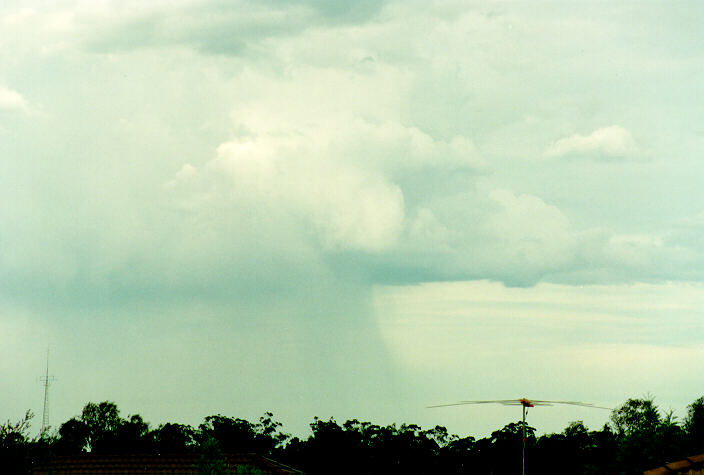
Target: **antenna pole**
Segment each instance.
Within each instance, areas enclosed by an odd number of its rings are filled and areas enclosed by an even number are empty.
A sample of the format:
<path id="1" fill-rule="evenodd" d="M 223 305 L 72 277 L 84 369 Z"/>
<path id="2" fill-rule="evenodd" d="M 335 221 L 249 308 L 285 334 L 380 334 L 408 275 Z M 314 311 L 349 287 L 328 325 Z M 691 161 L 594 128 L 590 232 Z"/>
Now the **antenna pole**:
<path id="1" fill-rule="evenodd" d="M 522 411 L 523 415 L 522 420 L 522 474 L 525 475 L 525 453 L 526 437 L 525 433 L 526 429 L 526 405 L 522 403 Z"/>
<path id="2" fill-rule="evenodd" d="M 40 378 L 40 379 L 44 386 L 44 400 L 41 433 L 42 437 L 49 428 L 49 387 L 52 381 L 54 381 L 54 377 L 49 375 L 49 350 L 47 347 L 47 353 L 46 370 L 45 375 Z"/>
<path id="3" fill-rule="evenodd" d="M 555 404 L 560 404 L 587 407 L 598 409 L 605 409 L 612 410 L 612 408 L 597 406 L 593 404 L 574 401 L 528 400 L 526 397 L 521 399 L 499 400 L 488 400 L 462 401 L 452 404 L 447 404 L 428 406 L 430 408 L 464 405 L 469 404 L 481 404 L 496 403 L 506 405 L 522 405 L 522 474 L 525 475 L 525 459 L 526 437 L 526 416 L 527 408 L 538 406 L 549 406 Z"/>

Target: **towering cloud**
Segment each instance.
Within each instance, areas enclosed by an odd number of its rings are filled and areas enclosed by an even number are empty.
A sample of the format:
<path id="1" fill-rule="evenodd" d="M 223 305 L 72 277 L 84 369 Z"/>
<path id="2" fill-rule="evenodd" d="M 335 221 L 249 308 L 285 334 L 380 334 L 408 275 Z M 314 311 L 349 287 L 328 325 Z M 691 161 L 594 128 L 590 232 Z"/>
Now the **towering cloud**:
<path id="1" fill-rule="evenodd" d="M 394 418 L 399 399 L 416 408 L 426 404 L 405 395 L 432 392 L 418 366 L 427 365 L 438 389 L 466 390 L 442 366 L 454 349 L 470 358 L 461 335 L 481 334 L 480 352 L 511 348 L 512 325 L 491 326 L 492 309 L 458 298 L 462 291 L 514 300 L 525 331 L 536 316 L 530 302 L 549 300 L 554 319 L 540 323 L 553 334 L 530 333 L 542 355 L 591 355 L 605 344 L 614 355 L 641 354 L 654 341 L 637 341 L 626 348 L 594 331 L 595 346 L 564 353 L 553 347 L 571 336 L 554 329 L 577 308 L 559 311 L 559 292 L 544 292 L 547 283 L 590 305 L 571 290 L 596 285 L 590 299 L 637 284 L 685 286 L 704 280 L 701 177 L 704 173 L 699 109 L 694 98 L 702 96 L 699 11 L 703 7 L 567 4 L 479 7 L 460 2 L 323 2 L 315 0 L 238 2 L 61 2 L 37 8 L 20 1 L 0 5 L 0 314 L 0 335 L 14 343 L 30 334 L 51 335 L 66 400 L 57 403 L 57 416 L 67 420 L 86 400 L 111 399 L 155 422 L 183 412 L 192 423 L 210 411 L 257 417 L 265 410 L 291 414 L 302 431 L 313 415 Z M 498 388 L 524 394 L 507 383 L 502 386 L 481 354 L 466 380 L 469 387 L 493 376 Z M 603 319 L 603 334 L 643 328 L 617 322 L 640 317 L 632 311 Z M 380 287 L 403 295 L 395 306 L 373 301 Z M 438 303 L 420 318 L 404 321 L 425 298 Z M 450 310 L 459 317 L 438 330 L 429 320 Z M 7 363 L 0 380 L 13 381 L 27 372 Z M 501 353 L 507 381 L 517 374 L 509 353 Z M 661 331 L 664 341 L 653 354 L 663 355 L 678 335 Z M 567 387 L 579 387 L 565 367 L 554 366 Z M 29 390 L 6 395 L 6 402 L 32 400 Z M 43 341 L 20 357 L 46 354 Z M 419 342 L 411 349 L 402 342 L 405 330 Z M 658 307 L 657 322 L 668 319 L 667 307 Z M 628 301 L 642 298 L 626 290 L 619 294 Z M 436 362 L 431 352 L 449 348 Z M 168 414 L 161 399 L 173 397 Z M 485 321 L 469 318 L 487 310 Z"/>

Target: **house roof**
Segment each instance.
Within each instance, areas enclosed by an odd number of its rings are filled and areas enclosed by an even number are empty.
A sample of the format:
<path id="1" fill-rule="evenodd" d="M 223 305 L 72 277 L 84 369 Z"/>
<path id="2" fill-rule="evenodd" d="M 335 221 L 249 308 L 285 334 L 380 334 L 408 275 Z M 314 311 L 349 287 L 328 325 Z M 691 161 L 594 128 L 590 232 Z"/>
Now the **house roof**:
<path id="1" fill-rule="evenodd" d="M 645 471 L 643 475 L 675 474 L 704 475 L 704 454 L 692 456 L 680 461 L 672 462 L 656 468 Z"/>
<path id="2" fill-rule="evenodd" d="M 61 475 L 102 474 L 129 474 L 140 473 L 163 474 L 198 474 L 199 454 L 151 455 L 118 455 L 96 454 L 82 454 L 57 457 L 47 464 L 33 470 L 33 475 L 46 475 L 50 474 Z M 262 474 L 280 475 L 303 474 L 299 471 L 268 458 L 253 454 L 225 454 L 223 458 L 229 472 L 236 473 L 238 467 L 245 466 L 260 470 Z"/>

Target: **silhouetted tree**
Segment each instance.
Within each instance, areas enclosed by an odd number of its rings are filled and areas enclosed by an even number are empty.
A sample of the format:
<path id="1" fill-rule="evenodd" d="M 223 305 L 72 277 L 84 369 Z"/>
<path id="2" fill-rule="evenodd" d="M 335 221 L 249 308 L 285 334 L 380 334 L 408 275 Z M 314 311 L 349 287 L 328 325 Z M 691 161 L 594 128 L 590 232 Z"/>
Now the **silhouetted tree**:
<path id="1" fill-rule="evenodd" d="M 2 470 L 8 473 L 24 473 L 28 472 L 32 464 L 32 445 L 36 440 L 29 436 L 30 422 L 33 417 L 32 411 L 27 411 L 22 419 L 14 423 L 9 420 L 0 426 L 0 461 L 2 461 Z"/>
<path id="2" fill-rule="evenodd" d="M 60 425 L 58 433 L 58 438 L 55 444 L 55 447 L 58 454 L 64 455 L 81 453 L 88 450 L 89 430 L 86 424 L 81 420 L 77 418 L 72 418 Z"/>
<path id="3" fill-rule="evenodd" d="M 591 431 L 589 434 L 592 442 L 589 448 L 586 465 L 584 467 L 584 474 L 594 474 L 592 475 L 618 473 L 618 468 L 616 461 L 618 449 L 617 437 L 606 423 L 600 431 Z"/>
<path id="4" fill-rule="evenodd" d="M 149 431 L 149 426 L 140 415 L 131 415 L 128 420 L 121 418 L 116 403 L 105 401 L 98 404 L 90 402 L 85 405 L 79 418 L 72 418 L 60 426 L 58 433 L 58 438 L 55 444 L 57 453 L 64 454 L 78 453 L 88 451 L 92 453 L 148 453 L 153 452 L 153 438 Z"/>
<path id="5" fill-rule="evenodd" d="M 211 437 L 207 437 L 200 445 L 200 455 L 198 461 L 198 470 L 199 474 L 210 475 L 219 475 L 228 473 L 226 461 L 219 444 L 218 441 Z"/>
<path id="6" fill-rule="evenodd" d="M 145 422 L 141 416 L 137 415 L 131 415 L 128 420 L 123 420 L 116 428 L 112 447 L 109 451 L 121 453 L 150 453 L 154 451 L 154 441 L 153 436 L 150 432 L 148 423 Z"/>
<path id="7" fill-rule="evenodd" d="M 672 453 L 679 429 L 671 414 L 663 418 L 660 413 L 652 398 L 629 399 L 621 406 L 613 411 L 611 415 L 611 422 L 614 429 L 618 445 L 617 460 L 620 470 L 625 473 L 640 473 L 645 469 L 663 464 L 671 457 L 679 457 L 681 453 Z"/>
<path id="8" fill-rule="evenodd" d="M 98 404 L 90 402 L 85 405 L 82 411 L 80 418 L 87 430 L 87 444 L 88 450 L 92 453 L 100 453 L 115 452 L 114 447 L 116 443 L 117 431 L 124 422 L 120 415 L 116 404 L 109 401 L 104 401 Z"/>
<path id="9" fill-rule="evenodd" d="M 693 402 L 688 407 L 688 412 L 683 425 L 687 440 L 687 447 L 691 454 L 704 453 L 704 395 Z"/>
<path id="10" fill-rule="evenodd" d="M 491 451 L 492 461 L 492 473 L 499 474 L 510 474 L 521 473 L 521 465 L 523 441 L 523 424 L 525 424 L 525 435 L 526 439 L 525 446 L 525 453 L 526 465 L 530 466 L 533 458 L 534 450 L 536 444 L 535 429 L 523 422 L 508 423 L 505 427 L 498 431 L 492 432 L 491 441 L 492 447 Z"/>
<path id="11" fill-rule="evenodd" d="M 442 473 L 453 474 L 461 474 L 466 473 L 475 468 L 476 462 L 476 442 L 475 438 L 470 436 L 462 438 L 452 435 L 447 438 L 447 443 L 442 446 L 439 451 L 440 457 L 442 461 Z"/>
<path id="12" fill-rule="evenodd" d="M 216 440 L 223 452 L 253 452 L 265 455 L 273 455 L 275 449 L 288 440 L 288 435 L 282 433 L 278 430 L 282 425 L 278 422 L 274 421 L 272 413 L 266 413 L 256 425 L 244 419 L 226 417 L 221 415 L 208 416 L 200 426 L 195 437 L 199 444 L 210 438 Z"/>
<path id="13" fill-rule="evenodd" d="M 151 431 L 140 415 L 132 415 L 124 420 L 114 402 L 87 403 L 80 415 L 63 422 L 54 436 L 47 431 L 39 437 L 29 437 L 30 413 L 16 423 L 7 422 L 0 427 L 0 456 L 3 471 L 10 473 L 27 473 L 31 467 L 55 454 L 102 453 L 153 453 L 158 454 L 199 453 L 199 471 L 210 474 L 224 473 L 227 467 L 223 453 L 251 452 L 273 457 L 310 473 L 373 474 L 377 473 L 452 474 L 474 473 L 495 475 L 520 473 L 523 422 L 513 422 L 479 440 L 450 434 L 445 427 L 439 426 L 425 430 L 414 424 L 381 426 L 353 419 L 339 425 L 332 417 L 328 420 L 313 419 L 309 438 L 291 438 L 280 430 L 282 426 L 268 411 L 255 423 L 242 419 L 216 415 L 206 417 L 197 429 L 187 425 L 166 423 Z M 688 415 L 681 426 L 671 412 L 662 413 L 650 398 L 628 400 L 611 414 L 610 424 L 597 431 L 589 431 L 581 421 L 572 422 L 560 433 L 535 437 L 535 428 L 526 425 L 526 465 L 528 473 L 632 474 L 704 451 L 704 396 L 688 406 Z M 241 467 L 241 473 L 257 473 L 252 467 Z"/>
<path id="14" fill-rule="evenodd" d="M 171 423 L 167 423 L 160 426 L 156 429 L 152 431 L 151 436 L 155 453 L 160 454 L 174 454 L 191 452 L 196 448 L 195 435 L 195 431 L 191 426 L 187 425 Z"/>

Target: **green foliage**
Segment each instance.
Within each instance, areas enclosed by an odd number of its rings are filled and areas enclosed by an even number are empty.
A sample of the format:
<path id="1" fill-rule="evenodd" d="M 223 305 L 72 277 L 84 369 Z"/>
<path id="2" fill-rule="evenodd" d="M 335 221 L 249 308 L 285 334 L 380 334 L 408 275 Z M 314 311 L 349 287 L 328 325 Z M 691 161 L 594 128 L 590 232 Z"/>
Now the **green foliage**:
<path id="1" fill-rule="evenodd" d="M 674 418 L 671 411 L 662 414 L 651 397 L 640 399 L 629 399 L 621 406 L 613 411 L 611 417 L 611 422 L 615 432 L 617 443 L 616 459 L 621 470 L 625 473 L 639 473 L 648 468 L 660 465 L 669 459 L 674 460 L 687 456 L 685 440 L 685 434 Z"/>
<path id="2" fill-rule="evenodd" d="M 59 438 L 56 444 L 57 452 L 61 454 L 68 454 L 84 452 L 99 453 L 145 453 L 151 451 L 152 440 L 148 424 L 138 415 L 132 415 L 127 419 L 122 418 L 115 403 L 105 401 L 98 404 L 90 402 L 84 406 L 80 417 L 71 419 L 60 426 L 58 434 Z"/>
<path id="3" fill-rule="evenodd" d="M 218 441 L 210 437 L 202 442 L 200 446 L 200 456 L 198 460 L 198 473 L 206 475 L 219 475 L 228 473 L 226 462 Z"/>
<path id="4" fill-rule="evenodd" d="M 239 475 L 263 475 L 263 471 L 255 467 L 253 467 L 249 465 L 239 465 L 236 470 L 236 474 Z"/>
<path id="5" fill-rule="evenodd" d="M 161 425 L 153 431 L 151 435 L 153 440 L 155 453 L 162 454 L 167 454 L 188 453 L 193 451 L 197 445 L 195 438 L 195 431 L 191 426 L 182 424 L 169 423 Z"/>
<path id="6" fill-rule="evenodd" d="M 27 411 L 22 419 L 14 423 L 9 420 L 0 426 L 0 461 L 2 461 L 2 469 L 8 473 L 21 473 L 29 470 L 31 464 L 32 446 L 37 439 L 30 437 L 29 433 L 31 422 L 33 415 L 32 411 Z"/>
<path id="7" fill-rule="evenodd" d="M 59 437 L 56 444 L 56 449 L 59 454 L 74 454 L 84 452 L 89 448 L 89 429 L 83 421 L 77 418 L 72 418 L 61 425 L 58 432 Z"/>
<path id="8" fill-rule="evenodd" d="M 689 448 L 692 453 L 704 453 L 704 396 L 702 396 L 688 406 L 688 412 L 683 425 L 683 428 L 686 433 L 689 443 Z"/>
<path id="9" fill-rule="evenodd" d="M 611 421 L 616 433 L 619 437 L 646 436 L 650 436 L 654 434 L 661 422 L 661 418 L 658 410 L 654 403 L 653 398 L 647 399 L 629 399 L 621 406 L 613 411 L 611 415 Z"/>
<path id="10" fill-rule="evenodd" d="M 615 467 L 613 463 L 615 442 L 614 436 L 609 427 L 605 426 L 601 431 L 591 431 L 580 421 L 573 421 L 559 434 L 546 434 L 537 439 L 535 448 L 527 454 L 529 473 L 533 467 L 540 467 L 540 472 L 548 474 L 560 474 L 565 473 L 565 467 L 569 467 L 569 473 L 596 474 L 603 474 L 614 473 Z"/>
<path id="11" fill-rule="evenodd" d="M 0 458 L 7 473 L 28 473 L 32 467 L 56 454 L 105 453 L 199 454 L 198 467 L 201 473 L 212 474 L 228 473 L 225 453 L 255 453 L 273 458 L 311 474 L 336 473 L 349 474 L 396 473 L 431 474 L 490 473 L 494 475 L 520 473 L 523 431 L 525 427 L 527 473 L 566 473 L 599 474 L 631 474 L 704 451 L 704 396 L 688 406 L 688 414 L 681 425 L 671 413 L 659 410 L 652 398 L 630 399 L 612 412 L 609 425 L 592 432 L 580 421 L 571 422 L 561 433 L 536 436 L 535 428 L 513 421 L 485 438 L 459 437 L 438 426 L 428 429 L 412 424 L 382 426 L 353 419 L 340 424 L 333 419 L 323 420 L 316 417 L 311 424 L 311 434 L 306 438 L 291 437 L 281 431 L 282 424 L 267 412 L 255 422 L 219 415 L 208 416 L 197 428 L 182 424 L 166 423 L 152 430 L 140 415 L 121 416 L 116 404 L 108 401 L 86 404 L 80 415 L 63 422 L 54 437 L 46 433 L 37 438 L 29 435 L 32 414 L 28 412 L 23 419 L 0 426 Z M 260 473 L 256 467 L 239 466 L 236 473 L 253 474 Z"/>
<path id="12" fill-rule="evenodd" d="M 9 420 L 0 426 L 0 441 L 3 447 L 12 446 L 12 445 L 21 444 L 30 439 L 29 432 L 31 424 L 31 419 L 35 416 L 29 409 L 25 414 L 23 419 L 21 419 L 15 423 L 13 423 Z"/>
<path id="13" fill-rule="evenodd" d="M 199 427 L 195 437 L 197 441 L 201 442 L 211 438 L 217 441 L 224 452 L 250 452 L 268 455 L 272 455 L 288 440 L 289 436 L 278 431 L 282 424 L 273 420 L 273 414 L 267 412 L 260 418 L 259 423 L 254 424 L 246 420 L 218 415 L 208 416 Z"/>

